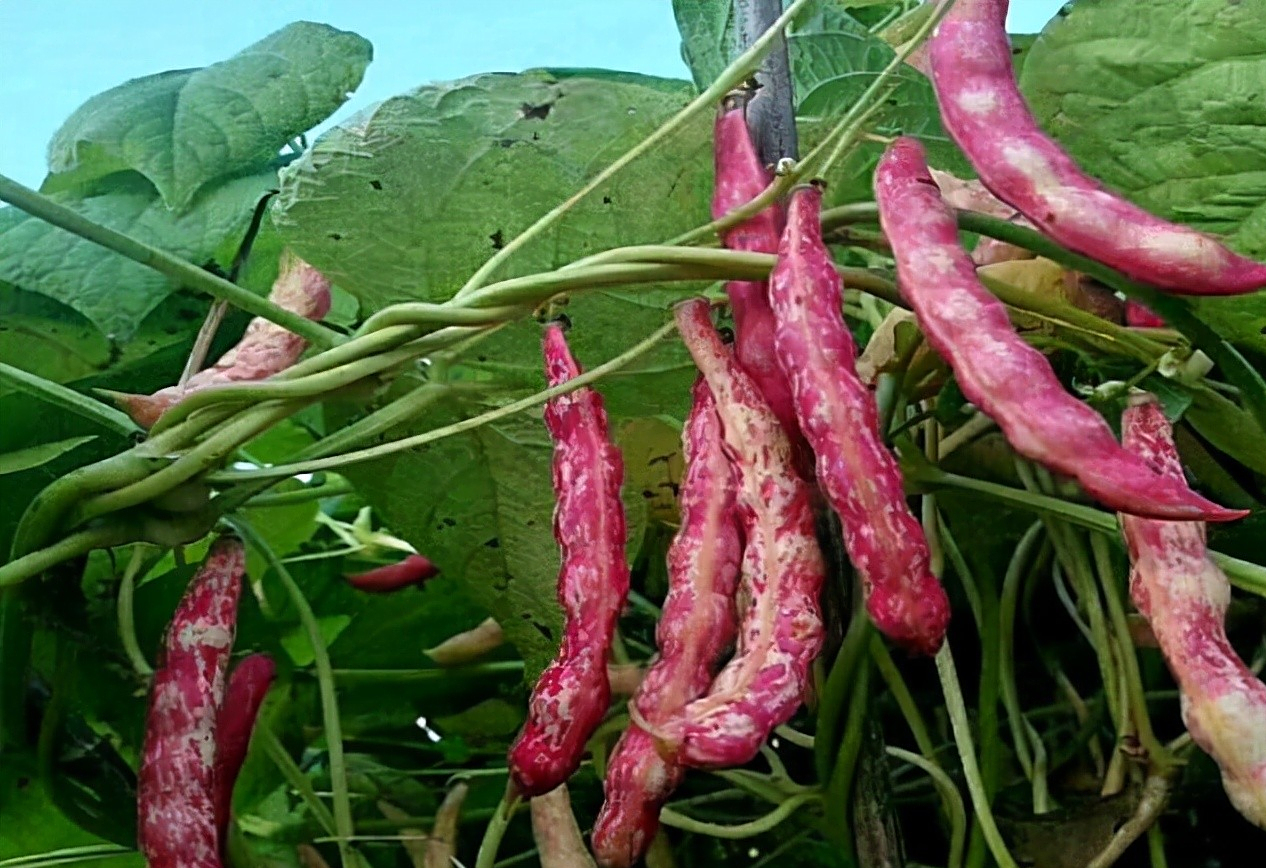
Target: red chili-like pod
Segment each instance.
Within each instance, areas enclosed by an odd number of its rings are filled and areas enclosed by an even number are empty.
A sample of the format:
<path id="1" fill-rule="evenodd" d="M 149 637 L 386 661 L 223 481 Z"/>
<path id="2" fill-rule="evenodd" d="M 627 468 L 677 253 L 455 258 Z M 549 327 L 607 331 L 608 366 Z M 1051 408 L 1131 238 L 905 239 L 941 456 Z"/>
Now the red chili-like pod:
<path id="1" fill-rule="evenodd" d="M 1245 665 L 1228 642 L 1224 624 L 1230 597 L 1230 581 L 1208 556 L 1204 525 L 1198 522 L 1165 522 L 1120 515 L 1132 565 L 1131 597 L 1146 619 L 1180 688 L 1183 719 L 1195 742 L 1218 763 L 1226 792 L 1236 809 L 1254 824 L 1266 828 L 1266 755 L 1261 734 L 1266 728 L 1266 687 Z M 1145 393 L 1134 395 L 1122 419 L 1124 446 L 1160 472 L 1179 481 L 1184 475 L 1169 424 L 1155 398 Z"/>
<path id="2" fill-rule="evenodd" d="M 245 759 L 259 710 L 276 674 L 275 664 L 269 656 L 261 653 L 248 656 L 234 668 L 229 679 L 222 708 L 216 724 L 215 789 L 215 810 L 221 853 L 226 845 L 228 827 L 230 822 L 233 789 Z"/>
<path id="3" fill-rule="evenodd" d="M 630 577 L 625 554 L 626 522 L 620 492 L 623 479 L 623 457 L 610 438 L 602 397 L 592 388 L 584 387 L 547 401 L 543 415 L 554 443 L 553 480 L 556 499 L 553 528 L 563 557 L 557 592 L 565 617 L 564 636 L 558 653 L 539 679 L 531 696 L 526 724 L 508 753 L 512 782 L 522 794 L 531 797 L 547 793 L 568 779 L 578 769 L 586 742 L 603 718 L 610 700 L 607 660 L 617 619 L 627 597 Z M 550 386 L 566 382 L 581 373 L 558 323 L 547 325 L 544 338 L 545 369 Z"/>
<path id="4" fill-rule="evenodd" d="M 1127 299 L 1125 306 L 1125 315 L 1127 326 L 1143 328 L 1163 328 L 1167 327 L 1166 321 L 1147 307 L 1135 301 Z"/>
<path id="5" fill-rule="evenodd" d="M 153 679 L 138 784 L 138 843 L 151 868 L 216 868 L 220 867 L 216 806 L 216 731 L 225 689 L 225 679 L 235 632 L 237 607 L 245 565 L 245 551 L 239 539 L 223 536 L 214 543 L 179 604 L 166 634 L 161 665 Z"/>
<path id="6" fill-rule="evenodd" d="M 1065 247 L 1096 259 L 1136 279 L 1177 294 L 1224 295 L 1252 292 L 1266 286 L 1266 265 L 1237 255 L 1213 237 L 1157 217 L 1112 192 L 1083 172 L 1059 145 L 1041 131 L 1017 87 L 1006 23 L 1009 0 L 956 0 L 928 42 L 932 77 L 945 128 L 972 164 L 984 185 L 1000 199 L 1017 209 L 1044 233 Z"/>
<path id="7" fill-rule="evenodd" d="M 679 304 L 676 315 L 679 332 L 716 401 L 727 450 L 738 471 L 737 505 L 745 541 L 738 595 L 741 621 L 736 654 L 717 676 L 706 695 L 687 705 L 679 718 L 655 727 L 664 747 L 686 766 L 709 768 L 740 765 L 753 758 L 774 727 L 789 719 L 803 700 L 811 666 L 822 646 L 824 631 L 819 598 L 826 568 L 816 537 L 811 488 L 794 468 L 791 442 L 767 402 L 727 348 L 712 323 L 707 302 L 701 299 Z"/>
<path id="8" fill-rule="evenodd" d="M 389 593 L 411 586 L 424 584 L 428 580 L 438 575 L 439 571 L 431 561 L 422 555 L 414 554 L 407 556 L 398 562 L 355 574 L 344 575 L 344 579 L 347 583 L 358 590 L 371 593 Z"/>
<path id="9" fill-rule="evenodd" d="M 765 281 L 730 281 L 725 286 L 735 324 L 735 353 L 741 366 L 754 380 L 795 444 L 799 436 L 791 392 L 784 375 L 778 366 L 774 350 L 774 323 Z M 715 183 L 712 204 L 714 220 L 749 203 L 765 190 L 773 180 L 761 161 L 751 138 L 746 118 L 746 106 L 750 93 L 738 90 L 728 98 L 717 116 L 714 128 Z M 722 239 L 724 246 L 732 250 L 773 254 L 777 251 L 783 217 L 777 205 L 772 206 L 724 232 Z"/>
<path id="10" fill-rule="evenodd" d="M 902 137 L 887 149 L 876 170 L 875 187 L 881 224 L 893 250 L 902 294 L 910 303 L 928 343 L 948 362 L 964 395 L 997 423 L 1015 451 L 1061 474 L 1076 478 L 1092 497 L 1116 510 L 1146 517 L 1179 520 L 1227 521 L 1243 517 L 1248 512 L 1221 507 L 1192 492 L 1181 480 L 1160 475 L 1139 458 L 1120 447 L 1106 421 L 1090 407 L 1066 393 L 1044 355 L 1017 337 L 1004 306 L 980 284 L 973 264 L 960 245 L 956 221 L 929 174 L 923 148 L 915 139 Z"/>
<path id="11" fill-rule="evenodd" d="M 736 509 L 737 478 L 734 466 L 726 454 L 720 417 L 706 380 L 701 377 L 694 383 L 692 408 L 682 434 L 685 475 L 679 492 L 681 524 L 667 553 L 669 587 L 656 630 L 659 655 L 647 671 L 631 702 L 643 720 L 654 726 L 680 715 L 684 706 L 706 693 L 724 653 L 733 641 L 737 630 L 734 597 L 742 553 L 741 530 Z M 631 724 L 610 755 L 604 786 L 605 800 L 591 835 L 595 855 L 603 868 L 626 868 L 641 859 L 656 834 L 660 809 L 682 780 L 683 768 L 658 753 L 654 737 L 636 724 Z"/>
<path id="12" fill-rule="evenodd" d="M 770 297 L 777 325 L 776 347 L 780 364 L 792 387 L 800 427 L 816 456 L 817 480 L 841 519 L 846 550 L 860 575 L 869 615 L 879 629 L 895 641 L 919 653 L 934 655 L 943 641 L 950 614 L 948 598 L 931 570 L 929 550 L 921 525 L 909 509 L 897 460 L 882 441 L 876 399 L 856 374 L 857 348 L 842 315 L 842 282 L 822 238 L 820 224 L 822 193 L 819 187 L 802 187 L 793 192 L 777 263 L 770 277 Z"/>
<path id="13" fill-rule="evenodd" d="M 190 394 L 230 383 L 262 380 L 289 368 L 299 359 L 308 344 L 305 339 L 259 316 L 250 321 L 239 343 L 223 355 L 215 365 L 193 374 L 183 386 L 169 386 L 149 395 L 107 392 L 133 420 L 146 429 L 152 427 L 166 410 Z M 282 254 L 280 271 L 268 299 L 281 307 L 315 321 L 321 320 L 328 312 L 331 304 L 330 283 L 321 273 L 293 254 L 287 252 Z"/>

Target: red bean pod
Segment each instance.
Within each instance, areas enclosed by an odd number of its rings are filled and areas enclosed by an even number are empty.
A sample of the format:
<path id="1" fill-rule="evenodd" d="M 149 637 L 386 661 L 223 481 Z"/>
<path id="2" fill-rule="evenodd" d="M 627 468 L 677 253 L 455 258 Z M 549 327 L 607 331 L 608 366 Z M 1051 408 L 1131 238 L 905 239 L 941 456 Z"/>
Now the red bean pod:
<path id="1" fill-rule="evenodd" d="M 216 726 L 215 788 L 216 818 L 221 851 L 226 847 L 227 832 L 230 821 L 233 789 L 247 754 L 251 736 L 262 703 L 275 677 L 276 671 L 274 661 L 267 654 L 254 654 L 239 662 L 230 675 L 223 705 Z"/>
<path id="2" fill-rule="evenodd" d="M 554 441 L 553 480 L 556 499 L 554 530 L 562 555 L 557 594 L 566 619 L 560 650 L 539 679 L 532 694 L 525 726 L 508 753 L 511 779 L 521 793 L 530 797 L 541 795 L 562 784 L 579 767 L 585 743 L 604 717 L 611 697 L 606 664 L 617 618 L 627 598 L 630 577 L 625 555 L 626 523 L 620 492 L 623 479 L 623 458 L 610 438 L 602 397 L 592 388 L 584 387 L 547 401 L 544 413 L 546 425 Z M 544 352 L 547 380 L 551 386 L 566 382 L 581 373 L 556 322 L 545 329 Z"/>
<path id="3" fill-rule="evenodd" d="M 440 574 L 439 571 L 431 561 L 422 555 L 412 554 L 393 564 L 386 565 L 359 573 L 344 576 L 345 581 L 358 590 L 371 593 L 388 593 L 415 585 L 420 585 Z"/>
<path id="4" fill-rule="evenodd" d="M 857 348 L 842 315 L 842 282 L 821 236 L 820 220 L 822 193 L 819 187 L 801 187 L 793 192 L 776 265 L 770 277 L 770 300 L 775 314 L 777 357 L 792 387 L 799 426 L 816 456 L 817 479 L 842 522 L 845 546 L 862 582 L 867 610 L 873 622 L 886 636 L 918 653 L 934 655 L 942 643 L 950 614 L 949 601 L 931 569 L 928 545 L 921 526 L 907 503 L 902 476 L 894 456 L 882 441 L 875 397 L 856 374 Z"/>
<path id="5" fill-rule="evenodd" d="M 1004 306 L 979 283 L 973 264 L 960 245 L 955 217 L 929 175 L 922 145 L 903 136 L 890 145 L 876 170 L 875 187 L 882 227 L 893 248 L 902 295 L 910 302 L 929 344 L 949 363 L 965 396 L 996 422 L 1015 451 L 1059 473 L 1076 478 L 1092 497 L 1118 511 L 1152 518 L 1225 521 L 1243 517 L 1247 512 L 1218 506 L 1191 491 L 1181 480 L 1158 474 L 1139 458 L 1120 447 L 1106 421 L 1090 407 L 1066 393 L 1044 355 L 1017 337 Z"/>
<path id="6" fill-rule="evenodd" d="M 1125 307 L 1126 324 L 1132 327 L 1149 328 L 1164 328 L 1168 326 L 1165 320 L 1144 305 L 1132 300 L 1127 300 Z"/>
<path id="7" fill-rule="evenodd" d="M 298 361 L 307 344 L 305 339 L 262 317 L 256 317 L 250 321 L 241 340 L 212 366 L 193 374 L 185 384 L 166 387 L 150 395 L 110 393 L 111 397 L 141 426 L 148 429 L 171 407 L 190 394 L 230 383 L 262 380 L 288 368 Z M 313 320 L 321 320 L 328 312 L 331 304 L 330 283 L 321 273 L 289 252 L 282 254 L 280 271 L 268 299 L 283 308 Z"/>
<path id="8" fill-rule="evenodd" d="M 1177 294 L 1224 295 L 1251 292 L 1266 286 L 1266 265 L 1238 255 L 1209 235 L 1158 218 L 1105 188 L 1086 173 L 1037 125 L 1016 84 L 1006 24 L 1008 0 L 956 0 L 929 40 L 931 73 L 945 128 L 975 168 L 983 184 L 1001 200 L 1013 206 L 1049 237 L 1070 249 L 1100 261 L 1140 281 Z"/>
<path id="9" fill-rule="evenodd" d="M 1266 748 L 1261 735 L 1266 728 L 1266 687 L 1245 665 L 1228 642 L 1224 624 L 1230 597 L 1230 581 L 1209 557 L 1202 522 L 1167 522 L 1120 515 L 1132 565 L 1131 596 L 1140 612 L 1147 618 L 1163 654 L 1180 687 L 1183 719 L 1195 742 L 1217 762 L 1227 794 L 1237 810 L 1256 825 L 1266 828 Z M 1122 420 L 1124 446 L 1158 471 L 1176 480 L 1184 477 L 1170 426 L 1155 398 L 1145 393 L 1133 396 Z"/>
<path id="10" fill-rule="evenodd" d="M 694 383 L 692 408 L 682 435 L 685 472 L 680 489 L 681 525 L 667 553 L 669 587 L 657 628 L 658 657 L 648 669 L 632 701 L 641 718 L 654 726 L 679 714 L 685 705 L 706 693 L 724 653 L 734 640 L 736 629 L 734 598 L 743 544 L 736 509 L 736 472 L 725 450 L 720 417 L 707 382 L 701 377 Z M 592 838 L 594 853 L 604 868 L 631 866 L 645 854 L 658 828 L 659 810 L 680 783 L 685 769 L 657 752 L 654 737 L 635 723 L 621 737 L 610 757 L 604 784 L 605 800 L 594 827 Z"/>
<path id="11" fill-rule="evenodd" d="M 791 391 L 774 353 L 774 321 L 767 295 L 767 283 L 763 281 L 730 281 L 725 286 L 735 324 L 735 353 L 741 366 L 754 380 L 794 443 L 799 438 Z M 717 116 L 714 128 L 715 183 L 712 204 L 714 220 L 751 202 L 769 186 L 773 179 L 759 158 L 746 121 L 746 106 L 750 93 L 738 90 L 729 96 Z M 725 247 L 732 250 L 773 254 L 777 251 L 783 217 L 777 205 L 772 206 L 724 232 L 722 240 Z"/>
<path id="12" fill-rule="evenodd" d="M 239 539 L 223 536 L 214 543 L 179 604 L 166 634 L 162 658 L 152 684 L 138 785 L 138 843 L 151 868 L 220 868 L 216 799 L 216 731 L 225 689 L 225 679 L 235 632 L 236 612 L 245 566 L 245 551 Z"/>
<path id="13" fill-rule="evenodd" d="M 727 450 L 738 471 L 737 506 L 745 540 L 738 597 L 743 602 L 736 654 L 716 677 L 707 694 L 687 705 L 678 719 L 654 728 L 666 747 L 684 765 L 708 768 L 740 765 L 753 758 L 773 728 L 789 719 L 803 700 L 811 665 L 825 639 L 819 597 L 826 569 L 816 537 L 811 488 L 794 468 L 791 442 L 752 379 L 744 372 L 712 324 L 708 303 L 700 298 L 677 306 L 676 317 L 680 334 L 716 400 Z"/>

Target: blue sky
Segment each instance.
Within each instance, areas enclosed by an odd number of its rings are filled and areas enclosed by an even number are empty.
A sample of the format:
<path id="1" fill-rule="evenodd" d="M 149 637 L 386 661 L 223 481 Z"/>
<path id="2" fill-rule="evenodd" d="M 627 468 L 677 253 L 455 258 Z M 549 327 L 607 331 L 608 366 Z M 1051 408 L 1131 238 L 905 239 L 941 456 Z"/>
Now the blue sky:
<path id="1" fill-rule="evenodd" d="M 427 82 L 446 80 L 484 71 L 514 71 L 541 65 L 603 67 L 669 76 L 686 76 L 669 0 L 553 0 L 530 4 L 517 0 L 413 0 L 127 0 L 83 0 L 70 4 L 43 0 L 0 0 L 0 172 L 34 187 L 43 179 L 45 145 L 64 119 L 88 97 L 132 78 L 169 69 L 201 66 L 218 61 L 294 20 L 313 20 L 357 32 L 374 43 L 375 59 L 361 88 L 334 119 L 343 118 L 360 107 Z M 1012 4 L 1011 31 L 1036 32 L 1065 0 L 1020 0 Z"/>

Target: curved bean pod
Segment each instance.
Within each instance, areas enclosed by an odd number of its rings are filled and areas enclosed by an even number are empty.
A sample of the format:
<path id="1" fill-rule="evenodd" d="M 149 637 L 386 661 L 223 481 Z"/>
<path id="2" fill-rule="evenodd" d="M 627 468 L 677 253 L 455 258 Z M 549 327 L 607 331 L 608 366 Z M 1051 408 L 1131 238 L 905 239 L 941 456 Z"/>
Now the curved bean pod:
<path id="1" fill-rule="evenodd" d="M 656 728 L 665 745 L 683 765 L 707 768 L 741 765 L 753 758 L 774 727 L 789 719 L 803 700 L 810 668 L 823 643 L 824 631 L 819 598 L 826 567 L 816 538 L 811 487 L 795 470 L 790 440 L 752 379 L 744 372 L 713 326 L 706 301 L 699 299 L 678 305 L 676 315 L 679 332 L 716 400 L 727 449 L 738 470 L 737 506 L 745 538 L 739 593 L 741 620 L 736 654 L 720 672 L 706 695 L 687 705 L 678 719 Z"/>
<path id="2" fill-rule="evenodd" d="M 881 224 L 892 245 L 901 291 L 911 305 L 930 345 L 949 363 L 965 396 L 996 421 L 1014 450 L 1058 473 L 1076 478 L 1093 498 L 1118 511 L 1157 519 L 1226 521 L 1244 517 L 1246 511 L 1223 508 L 1192 492 L 1182 480 L 1160 475 L 1138 457 L 1121 448 L 1106 421 L 1090 407 L 1065 392 L 1046 358 L 1016 335 L 1003 305 L 980 284 L 973 264 L 960 246 L 955 218 L 929 174 L 922 145 L 904 136 L 889 146 L 876 171 L 875 186 Z"/>
<path id="3" fill-rule="evenodd" d="M 770 299 L 776 322 L 776 347 L 779 363 L 791 384 L 799 424 L 816 457 L 817 479 L 842 522 L 845 546 L 860 575 L 870 618 L 885 635 L 918 653 L 934 655 L 942 643 L 950 614 L 949 602 L 937 578 L 931 572 L 928 546 L 920 523 L 910 511 L 897 461 L 881 439 L 876 399 L 855 373 L 857 348 L 842 315 L 842 282 L 820 234 L 822 191 L 817 187 L 802 187 L 793 191 L 777 263 L 770 277 Z"/>
<path id="4" fill-rule="evenodd" d="M 681 525 L 668 551 L 669 587 L 656 633 L 659 652 L 631 701 L 642 719 L 654 725 L 679 715 L 684 706 L 707 691 L 721 659 L 737 633 L 734 598 L 743 544 L 736 509 L 736 472 L 725 451 L 721 422 L 707 381 L 701 377 L 694 383 L 692 408 L 682 435 L 686 471 L 680 489 Z M 604 783 L 605 800 L 593 829 L 593 850 L 603 868 L 627 868 L 644 856 L 656 833 L 660 809 L 680 783 L 685 769 L 657 752 L 655 738 L 635 723 L 625 731 L 611 755 Z"/>
<path id="5" fill-rule="evenodd" d="M 929 40 L 931 76 L 946 129 L 977 171 L 983 184 L 997 197 L 1018 210 L 1045 234 L 1069 249 L 1101 261 L 1135 279 L 1176 294 L 1225 295 L 1252 292 L 1266 286 L 1266 265 L 1240 256 L 1209 235 L 1158 218 L 1107 189 L 1080 169 L 1056 142 L 1042 132 L 1017 87 L 1006 26 L 1008 0 L 957 0 Z"/>
<path id="6" fill-rule="evenodd" d="M 221 852 L 225 849 L 230 820 L 233 789 L 247 754 L 252 732 L 262 703 L 275 677 L 276 669 L 273 661 L 267 654 L 253 654 L 240 662 L 233 670 L 229 678 L 223 705 L 216 727 L 215 785 L 216 819 Z"/>
<path id="7" fill-rule="evenodd" d="M 1147 618 L 1162 652 L 1180 686 L 1183 719 L 1195 742 L 1218 763 L 1226 792 L 1235 808 L 1254 824 L 1266 828 L 1266 744 L 1260 735 L 1266 727 L 1266 687 L 1239 658 L 1226 637 L 1224 622 L 1230 598 L 1230 581 L 1207 555 L 1204 524 L 1196 522 L 1164 522 L 1124 515 L 1120 516 L 1131 560 L 1131 596 L 1140 612 Z M 1169 424 L 1155 398 L 1145 393 L 1133 396 L 1123 416 L 1123 440 L 1126 448 L 1169 477 L 1182 480 L 1183 473 Z"/>
<path id="8" fill-rule="evenodd" d="M 566 781 L 579 767 L 585 743 L 604 717 L 610 700 L 607 660 L 617 618 L 629 591 L 629 572 L 625 556 L 626 522 L 620 494 L 624 465 L 619 449 L 611 442 L 602 397 L 592 388 L 584 387 L 547 401 L 544 413 L 546 425 L 554 441 L 553 480 L 556 499 L 553 528 L 563 556 L 557 591 L 566 619 L 560 651 L 540 677 L 532 694 L 526 724 L 508 753 L 512 781 L 521 793 L 531 798 L 548 792 Z M 547 325 L 543 344 L 548 385 L 556 386 L 579 375 L 580 369 L 569 350 L 560 324 Z"/>

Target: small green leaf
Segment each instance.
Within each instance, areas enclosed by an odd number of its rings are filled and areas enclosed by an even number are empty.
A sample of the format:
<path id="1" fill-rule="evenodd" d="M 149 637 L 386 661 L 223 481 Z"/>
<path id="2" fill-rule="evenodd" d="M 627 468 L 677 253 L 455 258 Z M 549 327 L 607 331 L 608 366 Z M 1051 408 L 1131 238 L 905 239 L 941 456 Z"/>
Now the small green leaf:
<path id="1" fill-rule="evenodd" d="M 280 637 L 280 643 L 296 667 L 303 668 L 311 665 L 314 661 L 313 648 L 302 625 L 295 625 L 286 630 Z M 320 633 L 327 646 L 333 643 L 353 619 L 345 615 L 329 615 L 316 618 Z"/>
<path id="2" fill-rule="evenodd" d="M 6 453 L 0 455 L 0 476 L 23 471 L 41 466 L 87 442 L 97 439 L 94 434 L 57 441 Z"/>
<path id="3" fill-rule="evenodd" d="M 227 60 L 201 69 L 169 71 L 131 81 L 91 98 L 68 119 L 50 143 L 47 191 L 81 187 L 87 182 L 120 170 L 135 170 L 150 179 L 170 209 L 184 210 L 204 185 L 256 168 L 274 158 L 286 143 L 332 114 L 358 86 L 373 55 L 370 43 L 358 35 L 321 24 L 298 21 L 270 35 Z"/>

